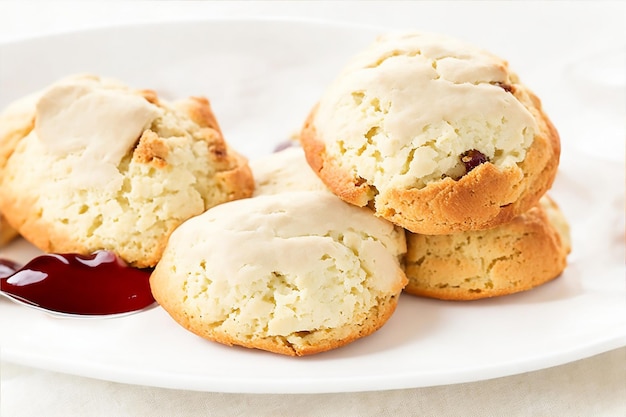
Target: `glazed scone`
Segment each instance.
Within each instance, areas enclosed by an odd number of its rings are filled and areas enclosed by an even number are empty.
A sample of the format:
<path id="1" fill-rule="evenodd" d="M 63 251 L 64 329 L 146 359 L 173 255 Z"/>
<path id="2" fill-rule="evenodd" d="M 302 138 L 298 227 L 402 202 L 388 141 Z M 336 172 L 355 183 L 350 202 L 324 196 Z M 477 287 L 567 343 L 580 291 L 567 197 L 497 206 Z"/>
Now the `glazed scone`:
<path id="1" fill-rule="evenodd" d="M 101 249 L 113 250 L 128 263 L 137 267 L 153 267 L 159 259 L 171 232 L 183 221 L 223 202 L 251 196 L 254 184 L 247 160 L 231 149 L 225 141 L 207 100 L 203 98 L 192 98 L 170 103 L 162 100 L 151 90 L 134 90 L 115 81 L 88 75 L 65 78 L 18 105 L 10 106 L 0 118 L 0 149 L 1 153 L 0 210 L 21 235 L 43 251 L 89 253 Z"/>
<path id="2" fill-rule="evenodd" d="M 486 229 L 509 221 L 532 207 L 551 185 L 555 176 L 560 154 L 560 142 L 557 132 L 542 110 L 540 100 L 523 85 L 502 59 L 458 40 L 432 34 L 408 33 L 383 36 L 355 57 L 328 88 L 310 114 L 301 133 L 301 141 L 310 165 L 332 191 L 346 201 L 359 206 L 369 205 L 380 216 L 416 233 L 446 234 L 460 231 Z"/>
<path id="3" fill-rule="evenodd" d="M 228 345 L 236 345 L 296 356 L 312 354 L 336 348 L 368 335 L 382 326 L 393 313 L 406 280 L 400 261 L 406 249 L 404 230 L 372 215 L 370 210 L 349 205 L 327 191 L 303 191 L 262 196 L 230 202 L 213 208 L 181 225 L 171 236 L 162 258 L 149 279 L 154 297 L 176 322 L 201 337 Z"/>
<path id="4" fill-rule="evenodd" d="M 301 147 L 297 146 L 292 146 L 271 154 L 255 159 L 250 160 L 250 165 L 255 181 L 254 197 L 265 195 L 296 191 L 325 191 L 330 192 L 326 186 L 310 168 L 307 163 L 304 153 Z"/>
<path id="5" fill-rule="evenodd" d="M 410 294 L 448 300 L 469 300 L 506 295 L 534 288 L 559 276 L 565 268 L 571 247 L 568 223 L 557 205 L 545 195 L 537 205 L 508 223 L 489 230 L 462 232 L 449 235 L 427 235 L 407 233 L 406 273 L 409 282 L 404 290 Z"/>

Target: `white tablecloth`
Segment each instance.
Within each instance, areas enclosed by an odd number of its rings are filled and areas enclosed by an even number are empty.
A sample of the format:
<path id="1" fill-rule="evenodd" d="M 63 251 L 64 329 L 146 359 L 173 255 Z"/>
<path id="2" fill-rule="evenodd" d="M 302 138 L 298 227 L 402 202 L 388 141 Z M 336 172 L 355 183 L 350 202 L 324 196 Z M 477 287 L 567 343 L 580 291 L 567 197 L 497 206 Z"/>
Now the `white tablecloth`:
<path id="1" fill-rule="evenodd" d="M 49 372 L 2 363 L 2 416 L 65 417 L 72 416 L 113 417 L 165 416 L 171 417 L 214 416 L 328 417 L 333 416 L 341 417 L 354 416 L 365 417 L 430 416 L 557 417 L 625 416 L 626 407 L 626 349 L 619 349 L 595 357 L 540 371 L 486 381 L 446 386 L 375 392 L 331 394 L 253 395 L 184 391 L 120 384 Z"/>
<path id="2" fill-rule="evenodd" d="M 129 385 L 63 374 L 2 362 L 0 366 L 0 413 L 3 417 L 26 416 L 287 416 L 538 416 L 626 416 L 626 349 L 622 348 L 553 368 L 496 379 L 453 385 L 388 391 L 336 394 L 268 395 L 230 394 L 188 391 Z M 567 65 L 584 57 L 626 43 L 626 2 L 362 2 L 279 2 L 165 2 L 0 2 L 0 42 L 63 31 L 115 24 L 223 17 L 302 17 L 367 23 L 394 29 L 409 28 L 458 35 L 508 58 L 540 97 L 551 88 L 548 82 L 543 81 L 542 71 L 561 71 Z M 566 117 L 553 103 L 544 102 L 554 120 Z"/>

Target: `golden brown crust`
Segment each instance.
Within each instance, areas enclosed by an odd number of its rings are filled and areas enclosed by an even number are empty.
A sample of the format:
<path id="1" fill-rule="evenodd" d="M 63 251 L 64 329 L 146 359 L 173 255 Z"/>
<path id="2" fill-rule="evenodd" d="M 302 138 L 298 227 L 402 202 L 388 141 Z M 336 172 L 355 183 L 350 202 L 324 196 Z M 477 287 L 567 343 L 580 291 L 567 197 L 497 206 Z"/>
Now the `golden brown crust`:
<path id="1" fill-rule="evenodd" d="M 356 177 L 352 174 L 344 169 L 332 158 L 326 154 L 324 143 L 317 138 L 315 128 L 313 123 L 315 114 L 316 106 L 308 117 L 301 132 L 300 141 L 308 163 L 313 170 L 333 193 L 340 197 L 342 200 L 360 207 L 366 206 L 370 200 L 374 197 L 373 188 L 361 179 Z"/>
<path id="2" fill-rule="evenodd" d="M 152 267 L 157 263 L 173 230 L 186 218 L 176 210 L 156 215 L 156 222 L 150 225 L 159 232 L 141 230 L 142 228 L 124 227 L 112 237 L 92 237 L 93 229 L 116 228 L 116 220 L 104 214 L 87 221 L 78 219 L 81 214 L 75 209 L 53 214 L 55 221 L 43 215 L 43 210 L 49 210 L 49 205 L 41 206 L 38 186 L 46 187 L 43 180 L 29 178 L 28 172 L 20 171 L 29 167 L 21 161 L 28 161 L 30 140 L 22 140 L 33 130 L 36 98 L 31 106 L 20 106 L 17 111 L 8 111 L 0 120 L 0 173 L 6 173 L 5 178 L 0 175 L 0 212 L 4 213 L 9 223 L 34 245 L 45 252 L 71 252 L 87 254 L 99 249 L 112 250 L 134 267 Z M 125 186 L 114 196 L 106 197 L 119 202 L 122 212 L 136 211 L 139 219 L 143 208 L 136 205 L 132 207 L 131 198 L 141 201 L 143 197 L 136 195 L 130 196 L 135 190 L 130 184 L 132 175 L 146 176 L 144 184 L 157 176 L 171 179 L 171 189 L 180 178 L 180 172 L 187 170 L 187 174 L 198 176 L 196 183 L 201 200 L 193 205 L 195 216 L 210 206 L 235 199 L 251 197 L 254 187 L 254 180 L 246 159 L 228 146 L 223 137 L 207 100 L 203 98 L 187 98 L 176 112 L 159 101 L 157 94 L 149 89 L 138 92 L 148 101 L 163 108 L 169 115 L 167 129 L 174 129 L 185 135 L 187 141 L 206 145 L 207 152 L 196 151 L 166 137 L 160 137 L 158 123 L 143 131 L 135 146 L 118 167 L 121 174 L 128 176 Z M 72 191 L 68 189 L 68 193 L 58 197 L 68 201 L 59 202 L 59 207 L 84 207 L 85 212 L 105 204 L 99 192 L 88 189 Z M 153 193 L 153 199 L 167 199 L 170 194 L 158 192 L 160 187 L 148 187 L 142 193 Z M 173 152 L 184 153 L 190 159 L 183 162 L 179 156 L 170 157 Z M 26 179 L 36 185 L 24 190 L 21 185 Z M 130 174 L 129 159 L 135 169 Z M 147 215 L 161 210 L 162 204 Z M 190 195 L 186 190 L 180 190 L 182 195 Z M 140 169 L 142 165 L 150 169 Z"/>
<path id="3" fill-rule="evenodd" d="M 0 201 L 0 209 L 5 215 L 5 219 L 9 225 L 25 235 L 25 239 L 42 250 L 48 252 L 50 248 L 50 242 L 46 236 L 51 232 L 40 225 L 39 216 L 32 216 L 29 209 L 35 205 L 36 197 L 20 198 L 10 195 L 3 195 Z"/>
<path id="4" fill-rule="evenodd" d="M 159 169 L 163 168 L 167 165 L 166 161 L 169 151 L 169 149 L 163 140 L 156 133 L 149 129 L 147 129 L 142 134 L 133 154 L 133 159 L 138 162 L 144 164 L 150 164 Z"/>
<path id="5" fill-rule="evenodd" d="M 0 211 L 6 213 L 7 223 L 17 230 L 27 240 L 36 247 L 47 253 L 56 252 L 90 254 L 96 249 L 85 243 L 80 239 L 73 238 L 52 224 L 42 221 L 40 213 L 33 213 L 31 208 L 36 206 L 36 197 L 31 195 L 22 195 L 18 196 L 4 195 L 0 205 Z M 254 189 L 254 180 L 246 158 L 233 152 L 229 155 L 238 160 L 233 169 L 222 171 L 215 174 L 216 184 L 222 190 L 228 192 L 228 199 L 233 200 L 250 197 Z M 133 266 L 140 268 L 153 267 L 159 261 L 167 243 L 169 236 L 180 223 L 177 221 L 167 221 L 167 229 L 153 247 L 147 246 L 144 249 L 153 255 L 136 260 L 136 256 L 120 247 L 113 242 L 100 248 L 114 251 Z"/>
<path id="6" fill-rule="evenodd" d="M 155 299 L 170 316 L 183 327 L 208 340 L 296 356 L 312 354 L 340 347 L 374 332 L 391 317 L 407 280 L 400 260 L 406 248 L 405 231 L 373 216 L 368 210 L 351 206 L 325 191 L 288 192 L 261 196 L 225 204 L 214 208 L 180 226 L 169 239 L 168 246 L 150 278 L 150 285 Z"/>
<path id="7" fill-rule="evenodd" d="M 31 132 L 35 125 L 35 120 L 34 115 L 30 114 L 30 115 L 23 114 L 16 117 L 7 116 L 5 117 L 0 117 L 0 175 L 9 158 L 19 142 Z"/>
<path id="8" fill-rule="evenodd" d="M 471 300 L 505 295 L 527 290 L 545 283 L 559 276 L 565 268 L 570 249 L 568 236 L 561 230 L 550 222 L 545 208 L 538 204 L 525 213 L 515 218 L 511 222 L 490 230 L 465 232 L 448 235 L 427 235 L 407 233 L 408 252 L 405 259 L 408 282 L 404 292 L 415 295 L 448 300 Z M 549 201 L 554 210 L 559 210 L 553 202 Z"/>
<path id="9" fill-rule="evenodd" d="M 363 323 L 354 323 L 344 327 L 313 332 L 303 335 L 298 335 L 298 342 L 294 342 L 284 337 L 273 337 L 242 340 L 236 340 L 224 334 L 213 334 L 213 339 L 205 337 L 210 340 L 229 345 L 237 345 L 249 348 L 259 349 L 290 356 L 304 356 L 321 353 L 347 345 L 359 339 L 372 334 L 383 326 L 393 314 L 397 306 L 399 296 L 393 296 L 381 301 L 379 305 L 371 310 L 367 320 Z"/>
<path id="10" fill-rule="evenodd" d="M 324 352 L 344 346 L 373 333 L 382 327 L 392 315 L 397 305 L 398 295 L 382 302 L 380 307 L 371 312 L 372 319 L 368 320 L 364 325 L 355 325 L 342 328 L 317 331 L 317 335 L 311 333 L 302 337 L 302 343 L 294 343 L 287 338 L 281 337 L 234 337 L 229 334 L 221 332 L 214 326 L 209 326 L 199 321 L 197 317 L 189 317 L 177 310 L 167 310 L 175 321 L 191 332 L 207 340 L 230 346 L 236 346 L 267 351 L 288 356 L 305 356 Z"/>
<path id="11" fill-rule="evenodd" d="M 17 237 L 18 235 L 17 231 L 8 224 L 3 216 L 0 212 L 0 247 L 1 247 L 7 244 Z"/>
<path id="12" fill-rule="evenodd" d="M 6 163 L 21 139 L 30 133 L 34 127 L 34 118 L 32 114 L 28 112 L 19 112 L 15 114 L 4 114 L 0 115 L 0 179 Z M 18 232 L 8 221 L 0 210 L 0 246 L 4 246 L 18 236 Z"/>
<path id="13" fill-rule="evenodd" d="M 233 162 L 230 169 L 220 171 L 215 174 L 217 180 L 216 185 L 222 189 L 228 192 L 229 200 L 234 200 L 251 197 L 254 191 L 255 185 L 253 174 L 248 162 L 247 158 L 228 148 L 228 153 Z"/>
<path id="14" fill-rule="evenodd" d="M 204 97 L 190 97 L 182 105 L 188 115 L 197 125 L 215 130 L 221 135 L 222 133 L 212 108 L 208 99 Z"/>
<path id="15" fill-rule="evenodd" d="M 154 90 L 146 89 L 142 89 L 144 90 L 139 90 L 138 93 L 145 98 L 148 102 L 156 105 L 160 105 L 160 101 L 159 100 L 158 95 Z"/>
<path id="16" fill-rule="evenodd" d="M 179 224 L 175 221 L 168 221 L 168 226 L 161 240 L 144 245 L 145 252 L 151 254 L 138 259 L 133 250 L 122 247 L 114 242 L 103 244 L 97 249 L 80 239 L 74 238 L 55 225 L 42 220 L 40 213 L 35 214 L 28 210 L 36 204 L 36 198 L 32 196 L 19 198 L 9 198 L 1 206 L 7 216 L 7 222 L 10 218 L 10 225 L 20 232 L 23 238 L 42 251 L 48 253 L 74 253 L 88 255 L 99 249 L 111 250 L 131 265 L 138 268 L 147 268 L 154 267 L 159 260 L 166 246 L 168 237 Z"/>
<path id="17" fill-rule="evenodd" d="M 330 190 L 345 201 L 358 206 L 373 205 L 376 214 L 415 233 L 434 234 L 447 234 L 463 231 L 488 229 L 507 222 L 531 208 L 552 185 L 555 178 L 560 156 L 560 141 L 557 131 L 542 110 L 540 101 L 530 92 L 518 86 L 515 90 L 515 95 L 531 112 L 537 121 L 539 129 L 523 161 L 511 169 L 500 170 L 488 162 L 480 165 L 457 180 L 448 177 L 421 188 L 391 188 L 385 191 L 377 190 L 364 180 L 347 171 L 331 156 L 326 153 L 323 140 L 318 137 L 314 124 L 316 107 L 311 111 L 301 132 L 301 142 L 309 164 Z"/>
<path id="18" fill-rule="evenodd" d="M 399 295 L 390 296 L 383 300 L 358 322 L 334 329 L 323 329 L 312 332 L 308 332 L 290 337 L 257 337 L 243 334 L 236 337 L 220 330 L 218 325 L 205 322 L 199 314 L 195 314 L 185 307 L 181 294 L 181 287 L 168 277 L 168 270 L 158 265 L 150 277 L 150 285 L 154 297 L 175 321 L 189 331 L 205 339 L 229 346 L 239 346 L 247 348 L 258 349 L 289 356 L 303 356 L 315 354 L 341 347 L 373 333 L 382 327 L 393 314 L 397 306 Z"/>

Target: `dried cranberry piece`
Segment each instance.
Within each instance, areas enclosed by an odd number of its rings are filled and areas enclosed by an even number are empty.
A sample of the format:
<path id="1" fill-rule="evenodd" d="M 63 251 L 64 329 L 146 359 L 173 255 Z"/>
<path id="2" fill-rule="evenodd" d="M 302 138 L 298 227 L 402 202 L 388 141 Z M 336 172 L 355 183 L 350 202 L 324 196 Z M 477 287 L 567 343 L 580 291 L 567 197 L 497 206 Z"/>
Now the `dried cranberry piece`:
<path id="1" fill-rule="evenodd" d="M 495 82 L 495 86 L 496 85 L 500 87 L 504 90 L 509 93 L 514 93 L 515 91 L 515 87 L 512 85 L 506 83 L 500 82 Z"/>
<path id="2" fill-rule="evenodd" d="M 489 158 L 481 152 L 475 149 L 471 149 L 463 153 L 460 157 L 461 161 L 464 165 L 467 173 L 469 172 L 478 166 L 489 161 Z"/>

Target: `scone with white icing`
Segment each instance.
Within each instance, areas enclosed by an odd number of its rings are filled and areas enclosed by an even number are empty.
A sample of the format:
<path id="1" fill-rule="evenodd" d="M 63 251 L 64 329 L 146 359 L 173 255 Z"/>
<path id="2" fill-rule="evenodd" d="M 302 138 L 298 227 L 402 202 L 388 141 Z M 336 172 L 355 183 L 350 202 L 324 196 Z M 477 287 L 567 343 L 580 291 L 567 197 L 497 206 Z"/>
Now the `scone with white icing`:
<path id="1" fill-rule="evenodd" d="M 511 294 L 531 289 L 560 276 L 567 264 L 567 256 L 571 249 L 569 226 L 559 207 L 548 196 L 544 196 L 537 205 L 508 223 L 488 230 L 463 232 L 447 235 L 428 235 L 407 233 L 406 275 L 409 281 L 404 291 L 410 294 L 449 300 L 470 300 Z"/>
<path id="2" fill-rule="evenodd" d="M 149 279 L 154 297 L 176 322 L 201 337 L 224 344 L 255 348 L 287 355 L 307 355 L 336 348 L 368 335 L 382 326 L 393 313 L 406 280 L 400 259 L 406 250 L 404 231 L 389 222 L 374 216 L 370 210 L 349 205 L 327 191 L 294 191 L 260 196 L 231 202 L 213 208 L 181 225 L 171 236 L 162 258 Z"/>
<path id="3" fill-rule="evenodd" d="M 250 160 L 250 165 L 255 181 L 255 186 L 253 197 L 281 193 L 286 193 L 296 191 L 325 191 L 330 192 L 326 186 L 314 172 L 309 167 L 301 147 L 293 146 L 277 152 L 254 159 Z"/>
<path id="4" fill-rule="evenodd" d="M 560 142 L 557 132 L 543 111 L 539 99 L 509 70 L 507 62 L 489 53 L 455 39 L 432 34 L 410 33 L 385 35 L 354 57 L 328 88 L 310 114 L 301 133 L 301 141 L 310 165 L 332 191 L 346 201 L 359 206 L 370 206 L 380 216 L 416 233 L 441 234 L 490 228 L 507 222 L 531 208 L 551 186 L 556 173 L 560 152 Z"/>
<path id="5" fill-rule="evenodd" d="M 171 103 L 161 100 L 153 91 L 132 89 L 115 81 L 84 74 L 64 79 L 6 109 L 0 120 L 0 210 L 23 237 L 44 251 L 86 253 L 101 249 L 113 250 L 128 263 L 137 267 L 153 267 L 159 259 L 171 232 L 185 220 L 221 203 L 251 196 L 254 184 L 247 160 L 231 149 L 225 141 L 207 100 L 203 98 L 191 98 Z"/>

